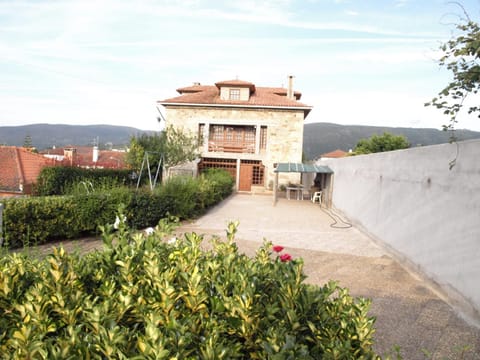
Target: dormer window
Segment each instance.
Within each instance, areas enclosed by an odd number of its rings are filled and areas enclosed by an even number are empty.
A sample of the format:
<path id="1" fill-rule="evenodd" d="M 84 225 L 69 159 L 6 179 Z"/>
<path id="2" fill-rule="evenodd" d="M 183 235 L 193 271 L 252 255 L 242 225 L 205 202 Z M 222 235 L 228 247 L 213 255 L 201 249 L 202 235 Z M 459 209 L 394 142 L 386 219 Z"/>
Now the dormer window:
<path id="1" fill-rule="evenodd" d="M 249 101 L 250 97 L 255 93 L 255 85 L 244 81 L 236 80 L 230 80 L 216 83 L 215 85 L 219 91 L 220 100 L 225 101 L 235 102 L 242 101 Z"/>
<path id="2" fill-rule="evenodd" d="M 240 89 L 231 88 L 230 90 L 229 88 L 229 100 L 240 100 Z"/>

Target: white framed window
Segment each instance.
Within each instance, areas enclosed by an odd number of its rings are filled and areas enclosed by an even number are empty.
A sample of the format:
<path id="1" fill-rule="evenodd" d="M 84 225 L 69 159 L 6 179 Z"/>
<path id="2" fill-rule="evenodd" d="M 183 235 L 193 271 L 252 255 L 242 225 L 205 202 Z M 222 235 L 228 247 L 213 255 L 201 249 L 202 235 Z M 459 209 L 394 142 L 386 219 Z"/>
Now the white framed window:
<path id="1" fill-rule="evenodd" d="M 232 100 L 240 100 L 240 89 L 229 89 L 229 99 Z"/>

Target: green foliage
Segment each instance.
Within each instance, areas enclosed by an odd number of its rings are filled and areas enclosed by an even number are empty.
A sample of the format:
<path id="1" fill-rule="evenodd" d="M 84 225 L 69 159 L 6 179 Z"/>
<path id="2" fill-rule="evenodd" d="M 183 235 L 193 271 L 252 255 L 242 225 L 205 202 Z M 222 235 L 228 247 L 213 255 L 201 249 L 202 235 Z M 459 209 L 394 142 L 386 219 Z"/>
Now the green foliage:
<path id="1" fill-rule="evenodd" d="M 354 154 L 364 154 L 382 152 L 409 148 L 410 145 L 407 140 L 404 136 L 396 136 L 385 131 L 381 136 L 377 135 L 373 135 L 368 139 L 361 139 L 357 144 L 354 150 Z"/>
<path id="2" fill-rule="evenodd" d="M 155 173 L 160 161 L 163 156 L 164 166 L 168 168 L 186 162 L 194 160 L 198 155 L 198 140 L 196 136 L 185 132 L 172 126 L 169 126 L 159 134 L 150 135 L 146 134 L 136 137 L 132 137 L 130 142 L 129 151 L 126 158 L 126 162 L 134 169 L 140 171 L 145 152 L 147 152 L 152 174 Z"/>
<path id="3" fill-rule="evenodd" d="M 30 134 L 27 134 L 25 137 L 23 145 L 24 148 L 32 148 L 33 146 L 32 142 L 32 138 L 31 138 Z"/>
<path id="4" fill-rule="evenodd" d="M 432 101 L 425 104 L 427 106 L 431 105 L 442 110 L 444 114 L 450 116 L 450 120 L 449 125 L 444 125 L 444 130 L 453 129 L 457 121 L 457 116 L 464 106 L 464 102 L 469 94 L 477 94 L 480 89 L 480 25 L 469 18 L 468 14 L 464 11 L 465 18 L 455 27 L 460 33 L 439 47 L 443 53 L 439 62 L 440 66 L 445 67 L 452 73 L 453 79 L 444 89 L 439 92 L 438 97 L 433 98 Z M 468 108 L 468 113 L 478 113 L 480 118 L 480 106 L 476 103 Z"/>
<path id="5" fill-rule="evenodd" d="M 40 261 L 16 253 L 0 258 L 0 351 L 4 358 L 19 359 L 114 358 L 125 359 L 379 359 L 372 349 L 372 340 L 374 319 L 368 316 L 369 300 L 351 298 L 347 290 L 331 282 L 322 287 L 304 284 L 303 261 L 299 259 L 283 262 L 272 251 L 271 243 L 265 243 L 252 259 L 238 252 L 234 239 L 236 224 L 229 224 L 227 242 L 213 239 L 211 250 L 202 250 L 202 237 L 192 232 L 172 243 L 164 241 L 171 236 L 172 224 L 162 219 L 152 235 L 132 234 L 123 222 L 116 233 L 104 232 L 105 251 L 95 251 L 84 256 L 66 253 L 62 248 Z"/>
<path id="6" fill-rule="evenodd" d="M 154 192 L 143 190 L 136 191 L 132 189 L 121 187 L 105 191 L 97 191 L 87 194 L 81 186 L 73 195 L 65 196 L 37 197 L 9 199 L 5 201 L 3 235 L 7 246 L 13 248 L 36 244 L 41 244 L 51 240 L 77 237 L 81 235 L 96 234 L 100 225 L 114 222 L 116 209 L 123 203 L 126 207 L 126 214 L 129 224 L 136 229 L 155 225 L 169 213 L 182 219 L 191 218 L 201 214 L 209 207 L 219 202 L 231 193 L 233 188 L 233 180 L 229 174 L 220 170 L 207 172 L 196 179 L 188 178 L 173 178 Z"/>
<path id="7" fill-rule="evenodd" d="M 130 167 L 136 171 L 140 171 L 146 150 L 149 154 L 149 161 L 151 168 L 154 174 L 159 164 L 161 155 L 163 152 L 163 142 L 164 142 L 162 134 L 155 133 L 151 135 L 147 134 L 142 134 L 136 137 L 132 136 L 130 140 L 129 150 L 126 155 L 125 161 Z"/>
<path id="8" fill-rule="evenodd" d="M 168 126 L 164 131 L 165 137 L 164 151 L 165 157 L 165 166 L 167 168 L 193 160 L 198 157 L 198 138 L 191 134 L 183 131 L 172 126 Z"/>
<path id="9" fill-rule="evenodd" d="M 113 177 L 103 177 L 93 182 L 87 180 L 65 185 L 62 192 L 65 195 L 82 195 L 96 193 L 103 193 L 108 192 L 112 190 L 120 188 L 125 187 L 117 178 Z"/>
<path id="10" fill-rule="evenodd" d="M 233 179 L 226 171 L 220 170 L 207 171 L 195 179 L 188 177 L 175 177 L 170 179 L 152 193 L 146 190 L 137 192 L 128 206 L 128 212 L 127 216 L 131 225 L 137 228 L 141 228 L 155 225 L 162 218 L 169 214 L 176 216 L 181 219 L 186 219 L 198 216 L 204 213 L 207 209 L 216 204 L 231 194 L 233 190 Z"/>
<path id="11" fill-rule="evenodd" d="M 105 193 L 99 193 L 74 196 L 62 196 L 19 198 L 9 199 L 4 202 L 4 238 L 7 245 L 13 248 L 45 243 L 49 240 L 72 238 L 85 234 L 93 234 L 97 232 L 98 226 L 106 223 L 113 222 L 115 218 L 115 213 L 119 203 L 126 203 L 133 196 L 134 192 L 124 189 L 120 189 Z"/>
<path id="12" fill-rule="evenodd" d="M 62 195 L 71 191 L 73 187 L 78 187 L 81 182 L 88 184 L 91 183 L 94 189 L 99 184 L 105 187 L 106 183 L 113 187 L 121 185 L 126 186 L 131 186 L 136 184 L 136 180 L 132 178 L 132 170 L 102 169 L 87 169 L 76 167 L 44 167 L 41 172 L 37 180 L 36 189 L 36 194 L 41 196 L 56 195 Z"/>

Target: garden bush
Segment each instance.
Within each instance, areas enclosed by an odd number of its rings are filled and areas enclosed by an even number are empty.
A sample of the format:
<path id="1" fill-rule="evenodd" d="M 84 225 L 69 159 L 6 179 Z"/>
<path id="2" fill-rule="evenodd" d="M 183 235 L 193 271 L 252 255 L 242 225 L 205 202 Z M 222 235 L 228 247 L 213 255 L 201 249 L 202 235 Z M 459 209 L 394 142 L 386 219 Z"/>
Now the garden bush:
<path id="1" fill-rule="evenodd" d="M 64 239 L 69 239 L 83 235 L 99 233 L 97 226 L 115 221 L 115 213 L 120 203 L 129 203 L 134 192 L 127 189 L 118 189 L 105 193 L 99 193 L 71 196 L 61 196 L 14 198 L 4 201 L 3 231 L 4 245 L 13 248 L 43 244 L 49 240 Z"/>
<path id="2" fill-rule="evenodd" d="M 54 167 L 47 167 L 43 168 L 38 178 L 35 188 L 35 193 L 41 196 L 58 195 L 62 195 L 70 193 L 73 187 L 78 187 L 81 182 L 88 184 L 93 184 L 94 188 L 100 187 L 105 190 L 105 188 L 112 188 L 120 186 L 133 186 L 137 184 L 137 179 L 132 176 L 132 170 L 118 169 L 87 169 L 76 167 L 63 167 L 58 166 Z"/>
<path id="3" fill-rule="evenodd" d="M 304 284 L 303 260 L 292 258 L 278 247 L 273 251 L 270 243 L 265 242 L 252 258 L 240 253 L 234 240 L 236 225 L 231 223 L 227 230 L 227 240 L 212 239 L 210 250 L 204 250 L 203 238 L 194 233 L 186 234 L 181 238 L 171 238 L 172 224 L 162 219 L 153 234 L 132 233 L 123 222 L 116 233 L 110 233 L 111 226 L 104 227 L 104 251 L 97 251 L 81 256 L 58 248 L 44 259 L 36 259 L 20 254 L 11 254 L 0 258 L 0 352 L 5 359 L 128 359 L 379 359 L 372 349 L 372 340 L 374 319 L 368 316 L 369 300 L 352 298 L 347 290 L 331 282 L 322 287 Z"/>
<path id="4" fill-rule="evenodd" d="M 132 188 L 118 187 L 107 192 L 97 191 L 88 194 L 80 193 L 66 196 L 33 197 L 10 199 L 4 201 L 5 208 L 4 213 L 3 236 L 6 246 L 15 248 L 27 245 L 42 244 L 51 240 L 72 238 L 84 235 L 97 234 L 99 225 L 114 222 L 116 210 L 120 204 L 124 204 L 126 208 L 125 212 L 129 226 L 138 229 L 156 225 L 160 219 L 165 217 L 169 214 L 174 215 L 182 219 L 192 218 L 203 213 L 211 206 L 219 202 L 232 192 L 233 180 L 230 176 L 222 171 L 212 171 L 201 175 L 197 178 L 173 178 L 153 191 L 142 189 L 136 191 Z"/>

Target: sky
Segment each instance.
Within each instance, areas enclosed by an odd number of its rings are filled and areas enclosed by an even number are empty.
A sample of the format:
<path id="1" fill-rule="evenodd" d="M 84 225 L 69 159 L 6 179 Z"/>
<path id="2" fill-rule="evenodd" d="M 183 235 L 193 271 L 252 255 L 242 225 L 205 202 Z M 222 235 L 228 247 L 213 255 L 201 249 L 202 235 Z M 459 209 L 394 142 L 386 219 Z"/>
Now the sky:
<path id="1" fill-rule="evenodd" d="M 440 44 L 456 34 L 454 24 L 459 22 L 464 11 L 456 4 L 443 0 L 253 0 L 229 1 L 186 0 L 130 1 L 113 0 L 47 1 L 0 1 L 0 126 L 12 126 L 38 123 L 87 125 L 102 124 L 130 126 L 145 130 L 160 130 L 156 101 L 178 96 L 176 89 L 198 82 L 207 86 L 223 80 L 238 79 L 251 82 L 258 86 L 286 86 L 288 75 L 294 75 L 294 89 L 302 93 L 302 102 L 314 107 L 305 123 L 322 122 L 383 126 L 440 128 L 449 121 L 442 111 L 424 105 L 449 83 L 452 74 L 438 66 Z M 457 127 L 480 131 L 480 119 L 473 115 L 461 114 Z M 480 0 L 462 0 L 462 5 L 474 20 L 480 15 Z"/>

